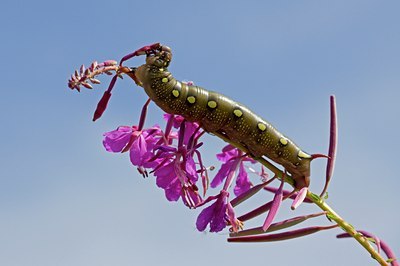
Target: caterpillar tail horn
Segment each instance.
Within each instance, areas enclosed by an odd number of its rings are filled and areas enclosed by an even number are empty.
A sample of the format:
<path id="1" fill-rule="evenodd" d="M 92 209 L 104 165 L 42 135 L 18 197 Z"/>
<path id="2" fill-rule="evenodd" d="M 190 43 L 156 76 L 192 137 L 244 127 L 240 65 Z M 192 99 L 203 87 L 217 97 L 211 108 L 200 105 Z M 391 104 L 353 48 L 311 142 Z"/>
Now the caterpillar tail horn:
<path id="1" fill-rule="evenodd" d="M 326 155 L 322 154 L 312 154 L 311 156 L 311 160 L 313 160 L 317 158 L 325 158 L 330 159 L 330 157 Z"/>

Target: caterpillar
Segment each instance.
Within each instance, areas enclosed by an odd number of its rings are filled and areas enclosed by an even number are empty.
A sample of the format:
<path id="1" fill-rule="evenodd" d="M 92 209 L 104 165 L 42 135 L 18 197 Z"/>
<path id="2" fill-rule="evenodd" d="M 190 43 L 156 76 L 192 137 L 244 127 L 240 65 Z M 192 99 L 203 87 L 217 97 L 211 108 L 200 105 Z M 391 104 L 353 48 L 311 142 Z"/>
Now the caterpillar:
<path id="1" fill-rule="evenodd" d="M 245 106 L 219 93 L 207 90 L 201 87 L 184 83 L 175 79 L 168 70 L 172 57 L 171 49 L 167 46 L 156 43 L 142 48 L 122 59 L 120 64 L 131 57 L 146 54 L 146 63 L 138 67 L 128 69 L 125 73 L 133 79 L 137 85 L 142 86 L 150 99 L 166 113 L 180 115 L 189 121 L 197 122 L 207 132 L 224 138 L 245 148 L 251 156 L 256 157 L 265 156 L 276 163 L 282 165 L 295 181 L 295 188 L 299 189 L 310 186 L 310 163 L 313 159 L 325 155 L 317 154 L 309 154 L 302 150 L 290 139 L 282 134 L 270 123 L 257 115 Z"/>

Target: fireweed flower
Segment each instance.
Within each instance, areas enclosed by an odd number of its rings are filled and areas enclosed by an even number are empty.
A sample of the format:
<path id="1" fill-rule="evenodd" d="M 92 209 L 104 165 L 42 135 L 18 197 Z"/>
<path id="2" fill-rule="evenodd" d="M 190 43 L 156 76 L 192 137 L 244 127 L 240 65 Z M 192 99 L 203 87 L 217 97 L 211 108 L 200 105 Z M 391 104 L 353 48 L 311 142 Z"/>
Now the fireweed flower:
<path id="1" fill-rule="evenodd" d="M 201 158 L 197 149 L 203 144 L 201 143 L 190 147 L 186 145 L 185 140 L 190 139 L 193 134 L 192 130 L 186 131 L 186 123 L 189 129 L 193 127 L 192 123 L 186 122 L 180 125 L 178 148 L 176 148 L 169 145 L 162 145 L 155 148 L 157 158 L 162 159 L 158 166 L 154 170 L 154 174 L 156 177 L 156 182 L 157 186 L 165 190 L 166 198 L 170 201 L 176 201 L 181 197 L 185 205 L 191 208 L 196 207 L 201 201 L 196 184 L 198 180 L 198 172 L 196 168 L 196 164 L 193 156 L 196 155 L 202 168 Z"/>
<path id="2" fill-rule="evenodd" d="M 210 226 L 210 232 L 217 232 L 221 231 L 229 224 L 231 225 L 234 232 L 237 232 L 242 226 L 242 224 L 236 217 L 232 206 L 228 199 L 229 194 L 226 190 L 222 190 L 218 195 L 210 197 L 202 203 L 202 205 L 210 201 L 215 200 L 215 202 L 209 206 L 203 209 L 199 215 L 196 222 L 196 226 L 199 231 L 204 231 L 209 223 Z"/>
<path id="3" fill-rule="evenodd" d="M 176 201 L 181 197 L 185 204 L 190 207 L 195 207 L 201 200 L 197 192 L 197 187 L 195 184 L 198 179 L 198 175 L 196 171 L 196 165 L 191 153 L 184 148 L 179 149 L 163 146 L 162 146 L 157 149 L 163 153 L 159 157 L 164 159 L 159 166 L 155 168 L 154 174 L 156 177 L 156 182 L 157 186 L 165 190 L 166 198 L 170 201 Z"/>
<path id="4" fill-rule="evenodd" d="M 155 126 L 151 128 L 142 130 L 138 130 L 138 126 L 120 126 L 115 130 L 108 132 L 104 133 L 103 145 L 107 151 L 112 152 L 124 152 L 129 150 L 131 163 L 136 166 L 139 167 L 139 171 L 143 171 L 143 168 L 154 168 L 158 164 L 158 160 L 151 160 L 154 155 L 153 153 L 153 149 L 156 144 L 162 136 L 162 132 L 158 126 Z"/>
<path id="5" fill-rule="evenodd" d="M 217 154 L 217 159 L 223 162 L 221 167 L 211 183 L 211 187 L 215 188 L 223 182 L 225 178 L 229 178 L 233 177 L 236 173 L 236 172 L 239 167 L 239 172 L 236 180 L 236 184 L 234 188 L 234 194 L 237 196 L 249 190 L 253 185 L 250 181 L 244 165 L 244 161 L 248 161 L 252 163 L 256 162 L 252 159 L 242 155 L 244 153 L 231 145 L 228 145 L 223 148 L 222 153 Z"/>

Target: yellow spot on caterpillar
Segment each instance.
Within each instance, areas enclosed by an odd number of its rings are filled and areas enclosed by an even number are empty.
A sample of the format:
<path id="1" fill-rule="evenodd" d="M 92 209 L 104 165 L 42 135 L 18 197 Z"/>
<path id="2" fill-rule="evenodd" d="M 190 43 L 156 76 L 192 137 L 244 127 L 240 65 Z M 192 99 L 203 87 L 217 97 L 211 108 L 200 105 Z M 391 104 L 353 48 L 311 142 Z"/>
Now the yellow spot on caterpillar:
<path id="1" fill-rule="evenodd" d="M 160 68 L 159 71 L 162 72 L 165 70 L 162 68 Z"/>
<path id="2" fill-rule="evenodd" d="M 299 150 L 298 155 L 299 158 L 310 159 L 311 157 L 312 156 L 302 151 L 300 151 Z"/>
<path id="3" fill-rule="evenodd" d="M 168 78 L 163 78 L 162 81 L 163 83 L 167 83 L 168 82 Z"/>
<path id="4" fill-rule="evenodd" d="M 288 140 L 286 138 L 282 138 L 279 140 L 282 145 L 287 145 L 288 144 Z"/>
<path id="5" fill-rule="evenodd" d="M 217 107 L 217 103 L 216 102 L 211 100 L 211 101 L 208 102 L 208 106 L 211 108 L 216 108 Z"/>
<path id="6" fill-rule="evenodd" d="M 233 112 L 235 116 L 240 117 L 244 114 L 243 113 L 241 110 L 237 109 L 236 108 Z"/>
<path id="7" fill-rule="evenodd" d="M 187 96 L 187 101 L 192 104 L 195 103 L 196 99 L 194 96 L 189 96 L 188 98 Z"/>
<path id="8" fill-rule="evenodd" d="M 179 97 L 180 93 L 179 91 L 174 89 L 173 91 L 172 89 L 172 93 L 174 97 Z"/>
<path id="9" fill-rule="evenodd" d="M 258 127 L 261 131 L 265 131 L 266 129 L 266 125 L 262 123 L 258 123 L 257 127 L 258 125 Z"/>

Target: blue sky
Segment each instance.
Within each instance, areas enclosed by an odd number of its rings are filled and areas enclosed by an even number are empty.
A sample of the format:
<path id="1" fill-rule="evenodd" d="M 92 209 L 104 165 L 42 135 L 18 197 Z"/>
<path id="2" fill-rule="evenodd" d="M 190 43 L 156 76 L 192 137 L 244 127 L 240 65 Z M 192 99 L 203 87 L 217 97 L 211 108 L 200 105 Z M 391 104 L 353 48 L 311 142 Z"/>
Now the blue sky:
<path id="1" fill-rule="evenodd" d="M 335 94 L 338 102 L 339 140 L 336 170 L 329 191 L 329 203 L 355 227 L 373 232 L 390 244 L 396 253 L 400 254 L 399 208 L 397 195 L 399 143 L 400 56 L 399 1 L 362 1 L 260 1 L 150 1 L 9 1 L 3 4 L 0 12 L 1 38 L 1 81 L 0 113 L 2 146 L 0 168 L 0 264 L 10 266 L 123 265 L 215 265 L 223 263 L 233 266 L 247 264 L 296 265 L 375 265 L 366 252 L 352 240 L 336 240 L 335 235 L 339 230 L 326 232 L 291 241 L 268 244 L 227 244 L 226 233 L 213 234 L 196 232 L 194 224 L 198 211 L 189 211 L 180 204 L 171 204 L 164 199 L 163 191 L 155 187 L 153 178 L 143 179 L 125 156 L 105 153 L 101 143 L 103 132 L 136 122 L 142 105 L 146 99 L 144 92 L 127 80 L 120 81 L 105 116 L 95 123 L 91 122 L 91 116 L 107 82 L 106 77 L 96 90 L 78 93 L 67 88 L 67 79 L 74 69 L 96 60 L 116 59 L 146 44 L 161 42 L 173 48 L 174 57 L 170 70 L 177 79 L 192 80 L 199 85 L 222 93 L 245 104 L 274 125 L 310 153 L 327 152 L 329 116 L 329 95 Z M 214 154 L 223 146 L 223 142 L 210 136 L 205 138 L 204 156 L 208 164 L 216 164 Z M 313 164 L 312 189 L 318 192 L 323 184 L 325 161 L 321 160 Z M 284 204 L 278 219 L 319 211 L 314 207 L 302 206 L 294 213 Z M 153 104 L 148 125 L 160 121 L 161 113 Z M 270 199 L 266 194 L 258 198 L 260 204 Z M 139 65 L 144 61 L 140 58 L 131 61 L 131 65 Z M 313 224 L 327 223 L 324 218 Z"/>

